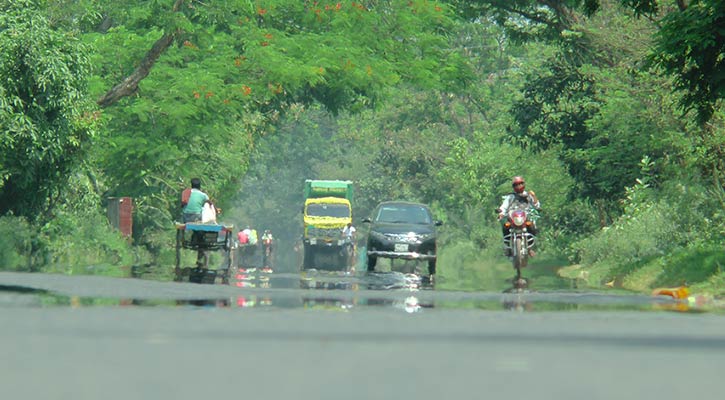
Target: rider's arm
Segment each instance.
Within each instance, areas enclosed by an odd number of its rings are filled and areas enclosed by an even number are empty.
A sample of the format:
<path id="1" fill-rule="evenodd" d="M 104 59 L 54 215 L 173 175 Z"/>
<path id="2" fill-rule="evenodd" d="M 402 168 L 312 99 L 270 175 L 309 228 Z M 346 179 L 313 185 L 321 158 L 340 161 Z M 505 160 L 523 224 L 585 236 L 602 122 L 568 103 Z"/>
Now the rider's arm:
<path id="1" fill-rule="evenodd" d="M 530 196 L 530 200 L 533 207 L 538 210 L 540 209 L 540 203 L 536 195 L 533 191 L 528 191 L 528 192 Z"/>
<path id="2" fill-rule="evenodd" d="M 501 219 L 505 216 L 507 211 L 510 206 L 511 202 L 511 197 L 513 196 L 507 195 L 503 197 L 503 201 L 500 207 L 499 208 L 499 217 L 497 218 Z"/>

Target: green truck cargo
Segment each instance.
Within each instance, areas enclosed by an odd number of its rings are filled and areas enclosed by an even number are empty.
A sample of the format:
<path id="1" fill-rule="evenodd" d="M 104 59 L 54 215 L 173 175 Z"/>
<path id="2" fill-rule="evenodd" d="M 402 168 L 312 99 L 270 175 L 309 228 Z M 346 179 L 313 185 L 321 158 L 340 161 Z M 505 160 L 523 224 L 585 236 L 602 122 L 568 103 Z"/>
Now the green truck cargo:
<path id="1" fill-rule="evenodd" d="M 304 190 L 303 225 L 304 230 L 303 237 L 304 253 L 302 269 L 312 268 L 332 270 L 347 270 L 352 262 L 352 243 L 346 242 L 342 235 L 342 230 L 347 224 L 352 222 L 353 183 L 349 181 L 333 180 L 306 180 Z"/>

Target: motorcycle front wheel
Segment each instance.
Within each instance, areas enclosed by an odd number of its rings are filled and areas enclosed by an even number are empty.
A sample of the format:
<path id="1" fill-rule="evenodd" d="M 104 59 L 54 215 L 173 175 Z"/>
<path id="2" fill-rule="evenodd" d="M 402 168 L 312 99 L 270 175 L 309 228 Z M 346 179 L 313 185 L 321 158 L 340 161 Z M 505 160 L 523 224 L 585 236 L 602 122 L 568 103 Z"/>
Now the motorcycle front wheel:
<path id="1" fill-rule="evenodd" d="M 520 236 L 516 235 L 514 239 L 513 246 L 513 265 L 520 275 L 520 269 L 526 267 L 528 259 L 528 251 L 524 242 L 524 238 Z"/>
<path id="2" fill-rule="evenodd" d="M 374 272 L 377 262 L 377 257 L 368 255 L 367 262 L 367 271 L 370 272 Z"/>

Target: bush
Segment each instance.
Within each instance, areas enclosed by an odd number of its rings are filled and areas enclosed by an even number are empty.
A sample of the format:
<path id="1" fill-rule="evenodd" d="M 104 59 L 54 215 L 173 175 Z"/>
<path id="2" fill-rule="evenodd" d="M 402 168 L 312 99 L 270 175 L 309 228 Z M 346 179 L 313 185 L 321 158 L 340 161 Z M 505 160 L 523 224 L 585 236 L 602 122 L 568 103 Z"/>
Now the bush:
<path id="1" fill-rule="evenodd" d="M 722 217 L 718 211 L 722 208 L 717 196 L 703 190 L 696 180 L 681 180 L 662 183 L 657 189 L 650 188 L 646 181 L 638 181 L 637 185 L 627 189 L 627 199 L 623 202 L 624 212 L 614 224 L 572 245 L 570 250 L 581 263 L 589 268 L 608 269 L 608 279 L 626 276 L 643 267 L 658 264 L 663 265 L 660 283 L 690 280 L 703 281 L 714 273 L 720 260 L 712 248 L 720 248 Z M 697 268 L 697 273 L 691 272 L 690 268 Z"/>
<path id="2" fill-rule="evenodd" d="M 33 265 L 33 248 L 38 239 L 37 233 L 32 228 L 25 218 L 12 216 L 2 216 L 0 219 L 0 237 L 4 238 L 0 242 L 0 270 L 27 271 L 31 270 Z"/>
<path id="3" fill-rule="evenodd" d="M 41 268 L 47 272 L 61 272 L 71 274 L 79 274 L 125 275 L 126 272 L 121 270 L 120 266 L 129 266 L 138 262 L 139 256 L 128 240 L 110 225 L 105 215 L 101 214 L 98 209 L 91 212 L 86 212 L 81 215 L 74 213 L 60 213 L 50 222 L 42 228 L 42 233 L 46 237 L 47 247 L 51 255 L 49 261 Z"/>
<path id="4" fill-rule="evenodd" d="M 656 281 L 656 285 L 661 286 L 672 286 L 676 285 L 700 283 L 707 281 L 714 275 L 722 273 L 723 266 L 725 266 L 725 254 L 721 245 L 709 245 L 699 246 L 689 247 L 673 253 L 669 255 L 662 260 L 663 268 L 663 272 Z"/>

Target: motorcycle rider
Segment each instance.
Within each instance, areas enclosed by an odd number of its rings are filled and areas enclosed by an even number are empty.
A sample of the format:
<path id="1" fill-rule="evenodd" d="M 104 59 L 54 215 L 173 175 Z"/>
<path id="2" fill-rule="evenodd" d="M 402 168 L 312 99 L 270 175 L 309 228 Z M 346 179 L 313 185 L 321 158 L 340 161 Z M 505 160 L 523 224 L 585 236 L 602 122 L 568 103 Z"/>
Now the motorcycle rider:
<path id="1" fill-rule="evenodd" d="M 274 239 L 272 233 L 270 229 L 266 229 L 263 234 L 262 238 L 262 242 L 265 247 L 265 254 L 268 253 L 271 255 L 272 248 L 272 244 Z M 268 247 L 268 252 L 267 250 Z"/>
<path id="2" fill-rule="evenodd" d="M 266 229 L 263 234 L 261 239 L 264 248 L 263 257 L 263 269 L 262 267 L 263 272 L 271 272 L 271 262 L 274 238 L 270 229 Z"/>
<path id="3" fill-rule="evenodd" d="M 540 210 L 540 203 L 534 192 L 530 190 L 528 191 L 525 190 L 525 180 L 520 176 L 515 176 L 512 180 L 513 193 L 503 196 L 503 202 L 497 211 L 499 212 L 498 219 L 503 222 L 511 209 L 519 207 L 523 204 L 528 206 L 529 209 Z M 532 220 L 533 224 L 528 230 L 532 235 L 536 236 L 538 232 L 535 224 L 535 220 Z M 502 223 L 502 229 L 504 237 L 509 234 L 510 228 L 507 228 L 505 224 Z M 505 256 L 511 256 L 510 249 L 505 249 Z M 529 249 L 529 254 L 532 258 L 536 253 L 531 249 Z"/>

